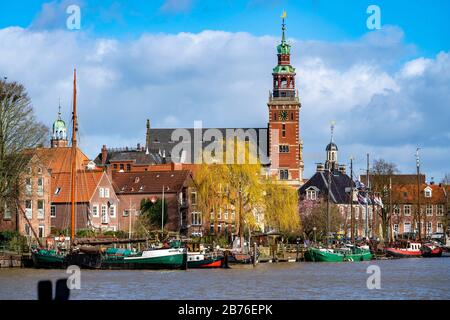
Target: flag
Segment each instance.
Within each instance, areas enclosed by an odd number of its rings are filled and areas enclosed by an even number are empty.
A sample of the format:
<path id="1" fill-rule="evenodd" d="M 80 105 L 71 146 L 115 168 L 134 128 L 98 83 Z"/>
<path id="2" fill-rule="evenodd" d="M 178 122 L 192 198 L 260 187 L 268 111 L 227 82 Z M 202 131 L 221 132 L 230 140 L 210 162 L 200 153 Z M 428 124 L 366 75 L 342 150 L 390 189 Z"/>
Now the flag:
<path id="1" fill-rule="evenodd" d="M 286 18 L 286 12 L 284 9 L 281 17 L 284 19 Z"/>

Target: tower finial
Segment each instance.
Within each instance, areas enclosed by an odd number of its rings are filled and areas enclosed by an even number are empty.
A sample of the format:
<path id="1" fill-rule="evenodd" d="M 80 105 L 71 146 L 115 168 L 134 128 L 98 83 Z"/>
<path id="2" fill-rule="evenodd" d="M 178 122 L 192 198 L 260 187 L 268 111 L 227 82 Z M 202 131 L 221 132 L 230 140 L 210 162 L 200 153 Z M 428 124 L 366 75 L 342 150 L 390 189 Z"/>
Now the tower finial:
<path id="1" fill-rule="evenodd" d="M 331 127 L 330 125 L 331 133 L 331 142 L 335 142 L 333 141 L 334 139 L 334 127 L 336 123 L 334 120 L 332 121 L 331 122 Z"/>
<path id="2" fill-rule="evenodd" d="M 285 24 L 286 12 L 284 9 L 281 17 L 282 19 L 282 43 L 285 43 L 285 28 L 286 30 Z"/>
<path id="3" fill-rule="evenodd" d="M 61 117 L 61 99 L 59 96 L 59 100 L 58 113 L 58 118 L 60 121 Z"/>

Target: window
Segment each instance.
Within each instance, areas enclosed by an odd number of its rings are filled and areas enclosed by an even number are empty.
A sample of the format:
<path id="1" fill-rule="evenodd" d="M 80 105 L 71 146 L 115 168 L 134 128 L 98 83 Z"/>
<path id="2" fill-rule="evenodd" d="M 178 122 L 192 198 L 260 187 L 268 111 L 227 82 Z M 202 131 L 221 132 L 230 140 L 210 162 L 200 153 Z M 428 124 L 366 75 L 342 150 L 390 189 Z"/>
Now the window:
<path id="1" fill-rule="evenodd" d="M 117 164 L 113 164 L 113 167 L 116 171 L 117 168 Z"/>
<path id="2" fill-rule="evenodd" d="M 108 222 L 107 207 L 106 205 L 102 205 L 101 208 L 101 219 L 103 224 L 107 224 Z"/>
<path id="3" fill-rule="evenodd" d="M 273 114 L 273 120 L 276 121 L 277 120 L 276 116 L 277 114 L 275 111 Z"/>
<path id="4" fill-rule="evenodd" d="M 202 225 L 202 219 L 201 212 L 192 212 L 192 225 L 197 226 Z"/>
<path id="5" fill-rule="evenodd" d="M 29 224 L 27 224 L 29 223 L 25 224 L 25 234 L 29 236 L 31 235 L 31 232 Z"/>
<path id="6" fill-rule="evenodd" d="M 26 178 L 26 180 L 25 185 L 26 183 L 25 189 L 26 195 L 30 196 L 32 193 L 32 182 L 31 178 Z"/>
<path id="7" fill-rule="evenodd" d="M 110 196 L 110 192 L 109 188 L 105 188 L 104 191 L 104 196 L 105 198 L 109 198 Z"/>
<path id="8" fill-rule="evenodd" d="M 282 137 L 286 137 L 286 125 L 284 124 L 282 124 Z"/>
<path id="9" fill-rule="evenodd" d="M 92 209 L 92 213 L 93 217 L 98 217 L 99 215 L 99 206 L 97 205 L 93 205 Z"/>
<path id="10" fill-rule="evenodd" d="M 426 188 L 425 191 L 425 197 L 430 198 L 432 197 L 432 192 L 431 188 Z"/>
<path id="11" fill-rule="evenodd" d="M 411 231 L 411 223 L 407 222 L 405 222 L 404 225 L 404 233 L 412 232 Z"/>
<path id="12" fill-rule="evenodd" d="M 27 170 L 28 174 L 32 174 L 32 167 L 28 167 Z"/>
<path id="13" fill-rule="evenodd" d="M 410 216 L 411 214 L 411 205 L 404 205 L 404 209 L 403 212 L 404 210 L 404 215 L 406 216 Z"/>
<path id="14" fill-rule="evenodd" d="M 5 204 L 4 209 L 4 213 L 3 218 L 4 220 L 8 220 L 12 218 L 12 216 L 10 208 L 7 204 Z"/>
<path id="15" fill-rule="evenodd" d="M 32 201 L 30 200 L 26 200 L 25 203 L 25 213 L 27 218 L 31 219 L 32 217 Z"/>
<path id="16" fill-rule="evenodd" d="M 232 211 L 231 214 L 231 220 L 234 221 L 235 221 L 235 211 Z"/>
<path id="17" fill-rule="evenodd" d="M 432 222 L 427 222 L 427 235 L 431 234 L 432 232 Z"/>
<path id="18" fill-rule="evenodd" d="M 217 219 L 220 220 L 222 219 L 222 209 L 220 208 L 218 212 Z"/>
<path id="19" fill-rule="evenodd" d="M 126 167 L 127 167 L 127 171 L 131 171 L 131 164 L 127 164 Z"/>
<path id="20" fill-rule="evenodd" d="M 214 234 L 215 232 L 214 226 L 212 223 L 210 226 L 210 234 Z"/>
<path id="21" fill-rule="evenodd" d="M 214 219 L 214 211 L 211 211 L 210 216 L 210 220 L 213 221 Z"/>
<path id="22" fill-rule="evenodd" d="M 54 194 L 57 195 L 60 193 L 61 189 L 61 187 L 57 187 L 55 190 Z"/>
<path id="23" fill-rule="evenodd" d="M 314 190 L 307 190 L 306 193 L 306 198 L 309 200 L 316 200 L 317 198 L 317 192 Z"/>
<path id="24" fill-rule="evenodd" d="M 38 177 L 37 184 L 37 190 L 38 196 L 43 196 L 44 188 L 44 180 L 41 176 L 39 179 Z"/>
<path id="25" fill-rule="evenodd" d="M 289 173 L 288 169 L 280 169 L 279 172 L 279 179 L 282 180 L 288 180 L 289 178 Z"/>
<path id="26" fill-rule="evenodd" d="M 194 190 L 192 193 L 191 191 L 191 205 L 197 205 L 197 194 Z"/>
<path id="27" fill-rule="evenodd" d="M 440 216 L 444 215 L 444 205 L 442 204 L 438 204 L 437 207 L 437 215 Z"/>
<path id="28" fill-rule="evenodd" d="M 433 214 L 433 206 L 431 205 L 426 205 L 426 215 L 428 216 L 432 216 Z"/>
<path id="29" fill-rule="evenodd" d="M 120 164 L 120 170 L 122 170 L 123 172 L 124 168 L 124 164 Z"/>
<path id="30" fill-rule="evenodd" d="M 38 219 L 44 219 L 44 201 L 42 200 L 37 200 L 37 213 Z"/>
<path id="31" fill-rule="evenodd" d="M 56 216 L 56 207 L 55 205 L 51 205 L 50 210 L 50 214 L 51 218 L 55 218 Z"/>
<path id="32" fill-rule="evenodd" d="M 399 215 L 400 213 L 400 208 L 398 206 L 394 206 L 393 210 L 394 214 Z"/>
<path id="33" fill-rule="evenodd" d="M 224 220 L 227 221 L 228 221 L 229 215 L 228 211 L 226 210 L 224 213 Z"/>
<path id="34" fill-rule="evenodd" d="M 45 226 L 41 225 L 39 227 L 39 235 L 38 233 L 39 238 L 41 238 L 45 236 Z"/>
<path id="35" fill-rule="evenodd" d="M 219 223 L 217 227 L 218 229 L 218 233 L 220 234 L 222 230 L 222 225 L 220 224 Z"/>
<path id="36" fill-rule="evenodd" d="M 279 153 L 289 153 L 289 145 L 279 145 Z"/>
<path id="37" fill-rule="evenodd" d="M 128 209 L 124 209 L 123 211 L 123 215 L 124 217 L 128 217 L 130 215 L 130 211 Z"/>
<path id="38" fill-rule="evenodd" d="M 109 209 L 109 211 L 110 217 L 115 218 L 116 214 L 116 209 L 115 205 L 111 205 Z"/>
<path id="39" fill-rule="evenodd" d="M 398 224 L 394 224 L 393 227 L 395 235 L 396 234 L 398 234 L 399 230 L 399 225 Z"/>
<path id="40" fill-rule="evenodd" d="M 104 198 L 104 188 L 99 188 L 99 196 L 100 198 Z"/>
<path id="41" fill-rule="evenodd" d="M 443 223 L 437 223 L 437 227 L 436 232 L 439 233 L 443 233 Z"/>
<path id="42" fill-rule="evenodd" d="M 291 112 L 291 120 L 294 120 L 294 114 L 295 113 Z"/>
<path id="43" fill-rule="evenodd" d="M 37 168 L 37 172 L 39 175 L 42 174 L 42 169 L 43 168 L 39 167 Z"/>

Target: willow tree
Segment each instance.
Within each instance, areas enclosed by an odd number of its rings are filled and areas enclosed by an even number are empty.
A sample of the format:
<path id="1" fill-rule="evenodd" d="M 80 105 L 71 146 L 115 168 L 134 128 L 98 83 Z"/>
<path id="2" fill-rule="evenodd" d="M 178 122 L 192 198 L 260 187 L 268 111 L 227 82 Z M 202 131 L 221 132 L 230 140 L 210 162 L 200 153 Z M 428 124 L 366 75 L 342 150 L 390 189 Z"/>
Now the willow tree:
<path id="1" fill-rule="evenodd" d="M 23 152 L 27 149 L 34 148 L 43 144 L 49 130 L 41 123 L 36 120 L 31 103 L 30 99 L 23 85 L 13 82 L 7 82 L 0 79 L 0 211 L 3 211 L 6 205 L 13 207 L 17 204 L 20 188 L 19 184 L 21 175 L 24 171 L 27 164 L 31 157 L 29 152 Z"/>
<path id="2" fill-rule="evenodd" d="M 269 178 L 264 180 L 265 193 L 264 208 L 264 218 L 267 225 L 282 233 L 289 234 L 298 234 L 300 226 L 300 218 L 298 212 L 298 197 L 296 189 L 295 189 L 288 185 L 279 182 L 271 178 Z"/>
<path id="3" fill-rule="evenodd" d="M 252 142 L 234 138 L 217 142 L 213 151 L 207 149 L 203 155 L 204 163 L 200 165 L 195 174 L 195 182 L 197 187 L 198 203 L 201 211 L 211 216 L 211 212 L 216 212 L 222 208 L 232 208 L 236 214 L 235 222 L 236 226 L 234 234 L 242 239 L 244 235 L 248 235 L 260 228 L 256 216 L 264 216 L 264 224 L 279 231 L 288 233 L 297 231 L 299 224 L 297 197 L 296 191 L 291 187 L 266 177 L 265 172 L 259 160 Z M 213 214 L 216 220 L 217 214 Z"/>

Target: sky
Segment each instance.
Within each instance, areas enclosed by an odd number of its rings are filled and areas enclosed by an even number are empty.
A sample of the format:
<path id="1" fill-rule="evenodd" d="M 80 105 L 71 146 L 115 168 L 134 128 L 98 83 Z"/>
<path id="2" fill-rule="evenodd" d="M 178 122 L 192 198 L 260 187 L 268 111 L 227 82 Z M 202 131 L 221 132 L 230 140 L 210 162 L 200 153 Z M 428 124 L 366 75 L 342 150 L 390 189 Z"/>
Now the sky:
<path id="1" fill-rule="evenodd" d="M 105 143 L 109 147 L 133 146 L 145 143 L 145 119 L 149 118 L 153 127 L 193 127 L 194 120 L 202 120 L 204 127 L 266 127 L 268 119 L 267 101 L 272 82 L 271 73 L 276 63 L 276 48 L 281 36 L 281 13 L 286 10 L 287 39 L 292 46 L 292 64 L 297 69 L 296 82 L 302 104 L 300 115 L 300 134 L 304 144 L 305 178 L 312 176 L 317 162 L 325 161 L 325 147 L 330 139 L 330 122 L 336 121 L 334 139 L 339 148 L 339 162 L 347 164 L 352 155 L 355 175 L 363 173 L 367 152 L 373 160 L 382 158 L 397 165 L 401 173 L 415 173 L 415 151 L 420 147 L 421 171 L 438 182 L 450 171 L 450 7 L 450 1 L 362 0 L 283 0 L 140 0 L 118 1 L 106 0 L 2 1 L 0 13 L 0 76 L 23 83 L 29 92 L 37 118 L 50 127 L 56 118 L 60 98 L 64 120 L 70 122 L 73 67 L 77 67 L 80 146 L 93 159 Z M 80 29 L 69 30 L 66 24 L 72 13 L 65 11 L 73 4 L 80 8 Z M 369 29 L 367 21 L 373 13 L 367 12 L 369 5 L 377 5 L 380 10 L 380 29 Z"/>

